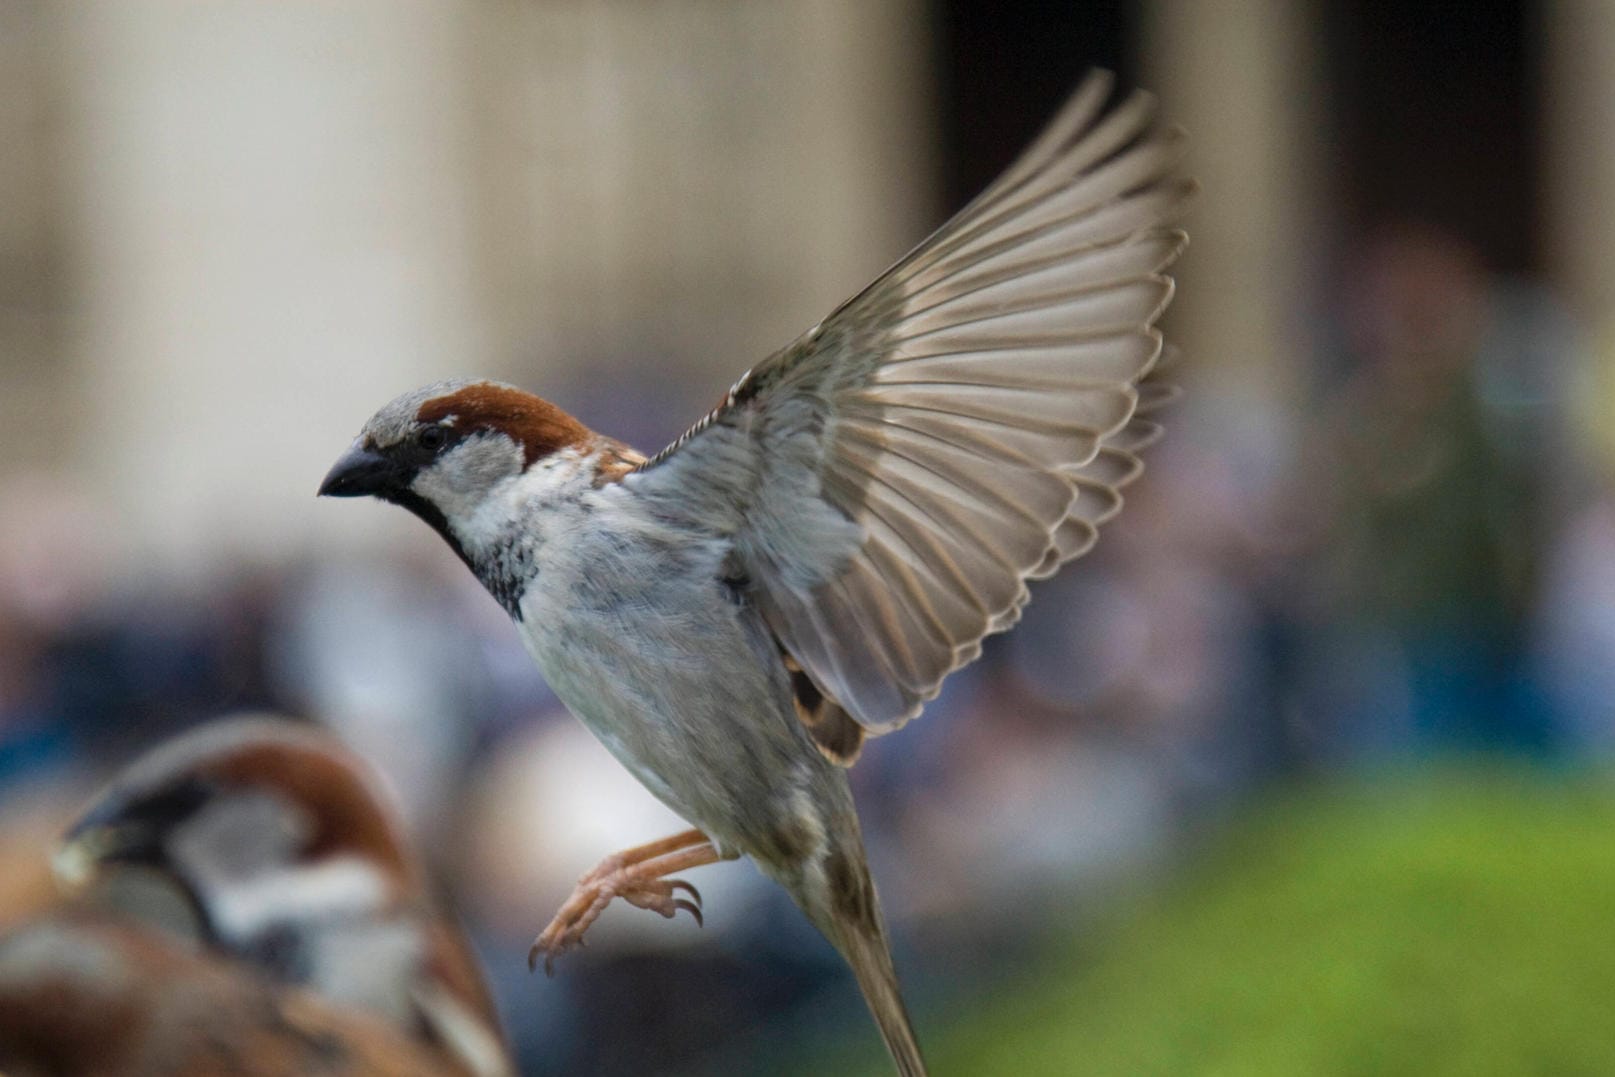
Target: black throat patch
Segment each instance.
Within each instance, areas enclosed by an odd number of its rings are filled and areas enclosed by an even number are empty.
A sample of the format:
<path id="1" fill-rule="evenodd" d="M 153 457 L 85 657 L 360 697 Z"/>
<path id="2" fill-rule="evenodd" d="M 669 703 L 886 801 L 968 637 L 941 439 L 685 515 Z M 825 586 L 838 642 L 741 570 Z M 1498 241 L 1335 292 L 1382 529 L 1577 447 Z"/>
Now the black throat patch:
<path id="1" fill-rule="evenodd" d="M 511 618 L 518 623 L 523 621 L 521 602 L 528 584 L 537 572 L 530 547 L 518 542 L 502 548 L 499 554 L 488 557 L 478 557 L 467 562 L 480 581 Z"/>
<path id="2" fill-rule="evenodd" d="M 451 529 L 445 516 L 434 503 L 405 487 L 384 495 L 386 499 L 407 509 L 433 528 L 472 572 L 513 620 L 519 623 L 523 620 L 520 603 L 531 575 L 534 571 L 531 552 L 525 544 L 517 544 L 506 552 L 495 556 L 471 556 Z"/>

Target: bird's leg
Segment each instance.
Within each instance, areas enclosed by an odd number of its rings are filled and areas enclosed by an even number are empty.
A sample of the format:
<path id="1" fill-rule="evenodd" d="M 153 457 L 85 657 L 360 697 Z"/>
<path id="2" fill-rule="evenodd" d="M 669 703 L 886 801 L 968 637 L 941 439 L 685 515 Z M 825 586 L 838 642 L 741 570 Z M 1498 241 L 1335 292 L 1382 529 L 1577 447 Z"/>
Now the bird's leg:
<path id="1" fill-rule="evenodd" d="M 693 829 L 664 839 L 610 855 L 581 877 L 573 893 L 534 942 L 529 954 L 529 968 L 536 967 L 539 955 L 543 953 L 546 974 L 552 974 L 555 957 L 582 944 L 584 934 L 615 897 L 670 918 L 684 908 L 701 924 L 700 894 L 690 883 L 664 877 L 672 873 L 716 862 L 720 856 L 703 831 Z M 674 896 L 679 889 L 687 892 L 693 900 Z"/>

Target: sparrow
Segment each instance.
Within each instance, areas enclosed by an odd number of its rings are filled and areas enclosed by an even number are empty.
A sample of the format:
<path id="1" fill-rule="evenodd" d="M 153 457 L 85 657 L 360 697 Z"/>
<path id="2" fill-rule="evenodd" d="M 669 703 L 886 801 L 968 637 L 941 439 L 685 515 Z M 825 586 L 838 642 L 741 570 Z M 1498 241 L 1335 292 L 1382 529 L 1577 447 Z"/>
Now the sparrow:
<path id="1" fill-rule="evenodd" d="M 12 1077 L 71 1075 L 118 1077 L 212 1077 L 223 1073 L 247 1077 L 433 1077 L 473 1073 L 446 1051 L 404 1033 L 379 1016 L 334 1004 L 310 990 L 274 982 L 229 959 L 187 948 L 176 938 L 131 921 L 79 910 L 55 913 L 27 923 L 0 937 L 0 1071 Z"/>
<path id="2" fill-rule="evenodd" d="M 501 1076 L 513 1073 L 494 1006 L 468 939 L 433 899 L 425 870 L 412 851 L 374 773 L 332 736 L 310 725 L 269 718 L 236 718 L 206 724 L 149 752 L 115 775 L 68 831 L 53 858 L 57 876 L 85 904 L 100 911 L 141 916 L 123 881 L 132 873 L 164 884 L 190 911 L 177 931 L 206 956 L 231 962 L 271 987 L 300 990 L 329 1006 L 380 1023 L 412 1045 L 438 1055 L 437 1071 Z"/>
<path id="3" fill-rule="evenodd" d="M 738 379 L 719 405 L 667 448 L 649 457 L 589 428 L 548 401 L 495 381 L 445 380 L 402 395 L 377 411 L 322 482 L 320 495 L 375 497 L 407 508 L 435 529 L 506 610 L 554 692 L 640 782 L 694 827 L 686 832 L 608 857 L 587 875 L 535 943 L 529 962 L 570 950 L 613 897 L 670 917 L 683 908 L 700 919 L 699 893 L 673 873 L 744 855 L 781 886 L 849 963 L 900 1073 L 924 1074 L 925 1064 L 900 992 L 846 774 L 867 737 L 891 732 L 919 714 L 948 673 L 977 657 L 984 637 L 1014 625 L 1035 581 L 1090 548 L 1158 428 L 1138 415 L 1141 390 L 1163 348 L 1155 323 L 1174 291 L 1166 271 L 1187 241 L 1172 225 L 1194 188 L 1177 174 L 1184 138 L 1154 125 L 1152 99 L 1137 93 L 1107 112 L 1110 78 L 1090 75 L 1039 138 L 981 195 L 825 320 Z"/>

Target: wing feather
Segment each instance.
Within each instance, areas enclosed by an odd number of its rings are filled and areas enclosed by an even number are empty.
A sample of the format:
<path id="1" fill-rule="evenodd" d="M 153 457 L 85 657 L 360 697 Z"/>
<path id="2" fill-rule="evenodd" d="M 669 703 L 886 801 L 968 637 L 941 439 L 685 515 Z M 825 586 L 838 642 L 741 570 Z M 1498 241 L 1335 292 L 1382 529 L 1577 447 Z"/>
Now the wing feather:
<path id="1" fill-rule="evenodd" d="M 1187 241 L 1172 225 L 1194 188 L 1176 175 L 1185 142 L 1180 132 L 1154 128 L 1152 99 L 1137 93 L 1107 113 L 1110 79 L 1098 74 L 1085 81 L 1049 127 L 998 180 L 895 266 L 806 335 L 745 375 L 711 415 L 622 480 L 658 513 L 726 538 L 752 584 L 752 598 L 780 642 L 793 677 L 806 676 L 836 721 L 804 718 L 828 756 L 849 763 L 860 740 L 845 735 L 841 712 L 870 733 L 884 732 L 915 716 L 950 671 L 979 655 L 983 637 L 1014 624 L 1030 595 L 1026 585 L 1089 549 L 1141 469 L 1138 453 L 1160 433 L 1150 415 L 1171 397 L 1154 374 L 1163 345 L 1154 323 L 1173 296 L 1168 270 Z"/>
<path id="2" fill-rule="evenodd" d="M 1022 296 L 1078 290 L 1161 273 L 1181 252 L 1186 241 L 1183 232 L 1156 228 L 1123 242 L 1074 252 L 1063 252 L 1041 259 L 1000 257 L 958 269 L 954 274 L 927 287 L 922 300 L 908 304 L 909 317 L 918 318 L 941 305 L 967 298 L 987 299 L 999 303 L 1016 301 Z"/>

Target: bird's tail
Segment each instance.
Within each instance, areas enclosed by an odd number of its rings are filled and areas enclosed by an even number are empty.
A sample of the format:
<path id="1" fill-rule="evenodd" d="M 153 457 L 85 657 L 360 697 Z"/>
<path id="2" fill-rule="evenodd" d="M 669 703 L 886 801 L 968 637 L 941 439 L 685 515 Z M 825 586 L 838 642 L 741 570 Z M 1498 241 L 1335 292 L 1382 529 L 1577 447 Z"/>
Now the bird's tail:
<path id="1" fill-rule="evenodd" d="M 873 921 L 865 924 L 847 923 L 831 939 L 851 967 L 898 1071 L 904 1077 L 926 1077 L 926 1066 L 900 990 L 887 939 L 876 907 Z"/>
<path id="2" fill-rule="evenodd" d="M 926 1066 L 900 991 L 876 891 L 868 869 L 859 829 L 848 798 L 845 812 L 827 828 L 833 836 L 809 869 L 784 882 L 801 908 L 842 955 L 851 968 L 901 1077 L 926 1077 Z"/>

